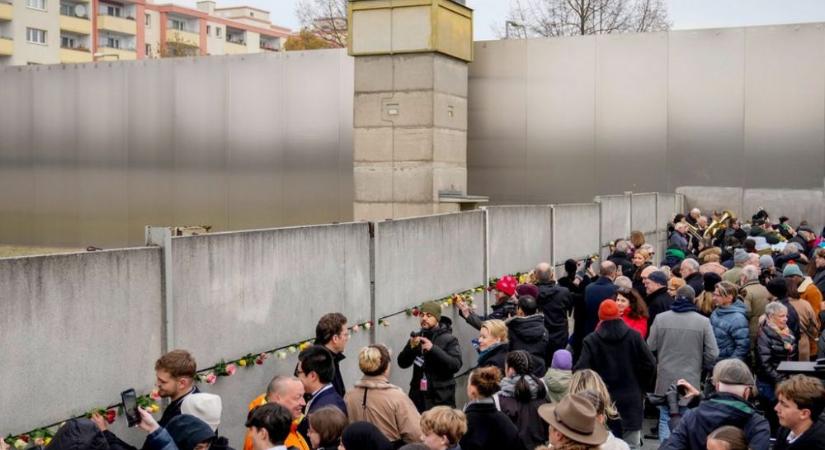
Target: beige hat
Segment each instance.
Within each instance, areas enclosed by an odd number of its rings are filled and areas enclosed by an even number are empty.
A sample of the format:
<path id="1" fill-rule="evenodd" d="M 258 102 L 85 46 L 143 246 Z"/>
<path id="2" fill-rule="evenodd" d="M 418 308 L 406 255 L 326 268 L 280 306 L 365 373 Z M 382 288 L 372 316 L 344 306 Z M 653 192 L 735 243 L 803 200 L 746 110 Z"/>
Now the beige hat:
<path id="1" fill-rule="evenodd" d="M 207 423 L 212 430 L 216 431 L 220 423 L 220 419 L 222 410 L 222 402 L 220 396 L 214 394 L 204 393 L 194 393 L 185 396 L 181 404 L 181 414 L 188 414 L 196 417 Z"/>
<path id="2" fill-rule="evenodd" d="M 608 430 L 598 422 L 596 410 L 587 398 L 579 394 L 572 394 L 564 397 L 557 405 L 545 404 L 539 407 L 538 412 L 541 418 L 566 437 L 578 443 L 590 445 L 601 445 L 608 439 Z"/>

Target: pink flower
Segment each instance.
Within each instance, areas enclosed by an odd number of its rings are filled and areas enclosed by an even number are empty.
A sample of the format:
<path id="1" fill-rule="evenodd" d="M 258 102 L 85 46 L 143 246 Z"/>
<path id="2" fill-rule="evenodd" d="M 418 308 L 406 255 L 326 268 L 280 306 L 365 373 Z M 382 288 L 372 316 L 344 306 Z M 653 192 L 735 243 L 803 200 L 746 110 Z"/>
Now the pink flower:
<path id="1" fill-rule="evenodd" d="M 161 397 L 157 389 L 151 391 L 150 396 L 151 399 L 157 401 L 161 399 Z"/>
<path id="2" fill-rule="evenodd" d="M 225 368 L 227 375 L 231 376 L 232 375 L 236 372 L 237 368 L 235 364 L 231 363 L 230 363 Z"/>
<path id="3" fill-rule="evenodd" d="M 215 384 L 216 380 L 217 382 L 217 377 L 214 373 L 210 373 L 206 376 L 205 381 L 208 384 Z"/>

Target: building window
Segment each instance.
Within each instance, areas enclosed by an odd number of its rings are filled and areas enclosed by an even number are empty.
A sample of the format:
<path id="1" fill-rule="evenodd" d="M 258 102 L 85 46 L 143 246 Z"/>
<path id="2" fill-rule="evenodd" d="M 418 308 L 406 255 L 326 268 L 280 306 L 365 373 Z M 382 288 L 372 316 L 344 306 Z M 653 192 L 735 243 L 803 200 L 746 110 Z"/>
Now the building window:
<path id="1" fill-rule="evenodd" d="M 29 8 L 41 10 L 46 10 L 46 0 L 26 0 L 26 6 Z"/>
<path id="2" fill-rule="evenodd" d="M 218 27 L 216 27 L 216 37 L 220 38 L 222 35 L 222 29 Z"/>
<path id="3" fill-rule="evenodd" d="M 46 31 L 44 30 L 32 28 L 27 28 L 26 31 L 27 41 L 31 43 L 42 44 L 46 45 Z"/>
<path id="4" fill-rule="evenodd" d="M 185 27 L 185 25 L 184 21 L 173 18 L 169 20 L 169 25 L 171 29 L 180 31 L 184 31 Z"/>
<path id="5" fill-rule="evenodd" d="M 151 18 L 150 14 L 145 14 L 145 25 L 147 28 L 151 27 Z"/>
<path id="6" fill-rule="evenodd" d="M 147 57 L 151 57 L 151 44 L 145 44 L 145 56 Z"/>
<path id="7" fill-rule="evenodd" d="M 117 17 L 121 17 L 122 12 L 121 7 L 112 5 L 107 5 L 107 15 Z"/>
<path id="8" fill-rule="evenodd" d="M 206 27 L 206 34 L 209 36 L 211 36 L 211 27 L 212 26 L 208 25 Z"/>
<path id="9" fill-rule="evenodd" d="M 106 47 L 110 48 L 119 49 L 120 47 L 120 39 L 118 38 L 112 37 L 108 37 L 106 43 Z"/>
<path id="10" fill-rule="evenodd" d="M 74 38 L 66 36 L 61 36 L 61 47 L 66 48 L 74 48 L 76 47 L 76 43 Z"/>

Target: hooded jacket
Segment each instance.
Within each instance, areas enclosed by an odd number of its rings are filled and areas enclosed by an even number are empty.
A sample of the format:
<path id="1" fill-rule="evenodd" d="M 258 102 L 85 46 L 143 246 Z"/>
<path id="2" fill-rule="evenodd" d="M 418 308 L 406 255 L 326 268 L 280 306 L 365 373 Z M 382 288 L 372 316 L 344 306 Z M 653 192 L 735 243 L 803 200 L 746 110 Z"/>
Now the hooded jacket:
<path id="1" fill-rule="evenodd" d="M 501 381 L 501 391 L 497 394 L 501 411 L 517 426 L 519 436 L 526 449 L 533 449 L 547 441 L 548 425 L 538 414 L 538 408 L 546 402 L 547 390 L 542 380 L 533 378 L 529 376 L 504 377 Z M 516 385 L 522 377 L 529 387 L 529 397 L 521 398 L 516 398 Z"/>
<path id="2" fill-rule="evenodd" d="M 544 326 L 544 318 L 543 314 L 533 314 L 533 315 L 522 317 L 513 317 L 507 320 L 509 347 L 509 351 L 524 350 L 531 354 L 534 365 L 530 365 L 533 369 L 533 373 L 540 377 L 543 376 L 546 370 L 546 363 L 545 361 L 549 335 L 547 330 Z"/>
<path id="3" fill-rule="evenodd" d="M 642 428 L 643 411 L 643 396 L 651 387 L 656 367 L 656 361 L 639 333 L 627 326 L 622 319 L 601 321 L 594 333 L 585 338 L 582 353 L 573 370 L 591 369 L 598 373 L 604 381 L 621 417 L 621 424 L 623 432 L 639 430 Z"/>
<path id="4" fill-rule="evenodd" d="M 175 417 L 169 422 L 165 428 L 174 441 L 179 450 L 193 450 L 200 443 L 215 438 L 215 432 L 202 420 L 194 416 L 184 414 Z"/>
<path id="5" fill-rule="evenodd" d="M 750 450 L 768 450 L 770 446 L 770 427 L 768 421 L 748 402 L 737 395 L 726 393 L 715 393 L 699 404 L 699 406 L 686 412 L 679 423 L 671 432 L 670 438 L 661 446 L 659 450 L 701 450 L 706 448 L 707 436 L 716 429 L 722 426 L 731 425 L 743 430 Z"/>
<path id="6" fill-rule="evenodd" d="M 467 431 L 460 440 L 459 445 L 462 450 L 499 450 L 503 449 L 526 450 L 519 437 L 518 430 L 514 424 L 505 414 L 497 410 L 494 402 L 491 398 L 477 402 L 470 402 L 464 410 L 467 421 Z"/>
<path id="7" fill-rule="evenodd" d="M 572 376 L 572 371 L 553 368 L 550 368 L 545 375 L 544 380 L 548 390 L 547 399 L 554 403 L 558 403 L 568 393 L 570 381 Z"/>
<path id="8" fill-rule="evenodd" d="M 699 314 L 693 301 L 680 296 L 671 306 L 671 310 L 659 315 L 651 328 L 647 342 L 651 351 L 655 353 L 658 359 L 655 394 L 663 395 L 669 386 L 677 380 L 683 378 L 696 387 L 700 384 L 702 370 L 712 368 L 718 356 L 718 349 L 709 319 Z"/>
<path id="9" fill-rule="evenodd" d="M 365 376 L 346 394 L 345 399 L 350 421 L 364 421 L 372 423 L 392 442 L 401 441 L 408 443 L 420 441 L 421 434 L 420 423 L 420 416 L 414 404 L 401 388 L 389 383 L 387 378 L 383 376 Z"/>
<path id="10" fill-rule="evenodd" d="M 746 315 L 746 309 L 743 301 L 737 298 L 734 302 L 725 307 L 717 307 L 711 315 L 710 320 L 712 326 L 718 349 L 718 354 L 717 361 L 730 358 L 736 358 L 746 362 L 750 349 L 750 342 L 749 325 Z"/>
<path id="11" fill-rule="evenodd" d="M 549 361 L 555 351 L 566 347 L 568 340 L 568 333 L 569 327 L 568 316 L 572 309 L 572 301 L 569 289 L 552 282 L 538 283 L 539 295 L 537 299 L 537 303 L 544 317 L 544 325 L 548 332 L 548 343 L 545 356 L 545 361 Z"/>
<path id="12" fill-rule="evenodd" d="M 455 389 L 456 383 L 453 378 L 454 374 L 460 370 L 462 363 L 460 344 L 456 337 L 452 335 L 452 321 L 443 315 L 435 328 L 423 331 L 423 336 L 429 339 L 433 344 L 432 348 L 427 352 L 423 351 L 421 345 L 411 348 L 409 339 L 398 357 L 398 365 L 403 369 L 413 366 L 413 373 L 411 378 L 409 395 L 419 412 L 425 411 L 435 406 L 443 405 L 455 407 Z M 421 391 L 421 380 L 425 375 L 427 380 L 427 391 Z M 421 357 L 422 364 L 416 364 L 416 359 Z"/>

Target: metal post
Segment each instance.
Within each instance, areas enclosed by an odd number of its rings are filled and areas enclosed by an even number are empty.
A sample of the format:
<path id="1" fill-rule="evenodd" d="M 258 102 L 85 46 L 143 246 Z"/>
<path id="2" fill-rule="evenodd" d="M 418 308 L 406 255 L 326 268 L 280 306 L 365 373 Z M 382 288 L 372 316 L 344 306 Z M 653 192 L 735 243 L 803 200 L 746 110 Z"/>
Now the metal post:
<path id="1" fill-rule="evenodd" d="M 627 224 L 627 229 L 624 237 L 627 238 L 630 234 L 633 229 L 633 207 L 632 209 L 633 201 L 633 195 L 632 191 L 625 191 L 624 194 L 628 199 L 628 207 Z"/>
<path id="2" fill-rule="evenodd" d="M 371 327 L 369 336 L 370 344 L 373 345 L 376 343 L 376 339 L 377 329 L 379 328 L 376 305 L 375 282 L 376 263 L 375 248 L 375 237 L 377 224 L 374 222 L 368 222 L 369 242 L 369 268 L 370 294 L 370 319 L 374 326 Z"/>
<path id="3" fill-rule="evenodd" d="M 484 228 L 483 232 L 484 246 L 483 277 L 482 286 L 486 287 L 490 278 L 490 268 L 489 264 L 490 260 L 490 243 L 489 220 L 489 211 L 485 206 L 480 208 L 484 213 Z M 489 291 L 485 288 L 483 291 L 483 312 L 486 316 L 489 306 Z"/>
<path id="4" fill-rule="evenodd" d="M 174 323 L 174 307 L 173 294 L 174 282 L 172 272 L 173 263 L 172 258 L 172 230 L 167 227 L 159 227 L 147 226 L 145 229 L 145 242 L 147 246 L 156 246 L 160 247 L 162 252 L 161 265 L 161 315 L 161 354 L 165 354 L 172 349 L 176 348 L 175 344 Z"/>
<path id="5" fill-rule="evenodd" d="M 598 215 L 599 219 L 598 236 L 598 248 L 596 253 L 601 260 L 603 258 L 602 251 L 604 245 L 603 228 L 603 203 L 600 198 L 596 197 L 596 202 L 599 206 Z"/>
<path id="6" fill-rule="evenodd" d="M 550 251 L 551 259 L 550 263 L 553 269 L 554 276 L 557 275 L 556 272 L 557 269 L 556 264 L 556 214 L 555 205 L 549 205 L 550 209 L 550 213 L 551 243 L 551 253 Z"/>

